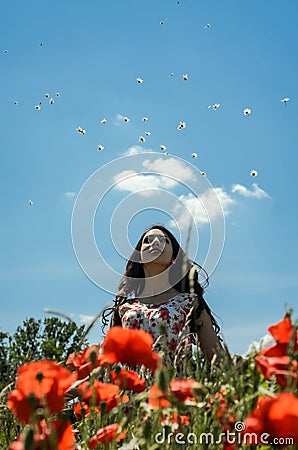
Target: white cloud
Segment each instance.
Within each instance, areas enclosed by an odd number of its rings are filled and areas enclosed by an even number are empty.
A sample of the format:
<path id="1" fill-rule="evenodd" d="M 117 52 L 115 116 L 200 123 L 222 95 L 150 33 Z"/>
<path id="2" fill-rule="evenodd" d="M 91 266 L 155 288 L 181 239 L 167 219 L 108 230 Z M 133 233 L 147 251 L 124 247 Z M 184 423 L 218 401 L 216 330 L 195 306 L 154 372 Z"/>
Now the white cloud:
<path id="1" fill-rule="evenodd" d="M 121 115 L 123 114 L 117 113 L 116 116 L 116 121 L 118 122 L 122 122 L 123 121 L 125 116 Z"/>
<path id="2" fill-rule="evenodd" d="M 252 353 L 258 352 L 263 349 L 267 348 L 275 344 L 274 338 L 268 333 L 261 337 L 259 341 L 253 340 L 250 343 L 248 349 L 244 354 L 243 356 L 245 357 L 251 354 Z"/>
<path id="3" fill-rule="evenodd" d="M 163 159 L 162 157 L 157 157 L 155 160 L 145 159 L 142 164 L 144 171 L 140 173 L 132 170 L 125 170 L 116 175 L 113 180 L 117 183 L 117 189 L 118 189 L 130 192 L 137 192 L 141 195 L 145 196 L 149 196 L 157 193 L 158 190 L 164 189 L 168 190 L 175 187 L 180 183 L 183 183 L 195 180 L 195 175 L 191 168 L 182 162 L 174 158 Z M 153 150 L 144 150 L 139 146 L 133 146 L 128 149 L 128 154 L 132 155 L 144 152 L 150 152 Z"/>
<path id="4" fill-rule="evenodd" d="M 79 315 L 79 322 L 82 324 L 89 324 L 94 320 L 95 316 L 80 314 Z"/>
<path id="5" fill-rule="evenodd" d="M 270 195 L 264 190 L 259 187 L 257 183 L 253 183 L 252 186 L 253 188 L 254 189 L 250 190 L 246 187 L 240 184 L 234 184 L 232 187 L 232 192 L 235 193 L 235 192 L 245 197 L 257 198 L 259 199 L 266 198 L 270 198 Z"/>
<path id="6" fill-rule="evenodd" d="M 74 198 L 76 196 L 76 192 L 74 192 L 68 191 L 70 192 L 65 192 L 64 195 L 66 198 Z"/>
<path id="7" fill-rule="evenodd" d="M 133 155 L 141 153 L 153 152 L 153 150 L 151 149 L 145 149 L 142 147 L 138 145 L 134 145 L 134 146 L 129 147 L 127 151 L 123 153 L 125 154 L 123 155 Z"/>
<path id="8" fill-rule="evenodd" d="M 195 175 L 191 168 L 189 167 L 183 162 L 175 158 L 169 158 L 165 159 L 160 157 L 153 161 L 149 160 L 144 160 L 143 165 L 144 168 L 150 171 L 161 173 L 175 178 L 176 182 L 180 182 L 195 181 Z"/>
<path id="9" fill-rule="evenodd" d="M 223 215 L 225 216 L 230 213 L 229 207 L 236 202 L 225 192 L 223 188 L 217 187 L 219 188 L 210 188 L 202 194 L 199 198 L 194 196 L 193 194 L 182 195 L 178 197 L 178 200 L 176 205 L 172 212 L 177 222 L 182 229 L 188 229 L 191 218 L 192 215 L 196 224 L 200 225 L 208 223 Z M 173 226 L 175 222 L 171 221 L 169 225 Z"/>
<path id="10" fill-rule="evenodd" d="M 126 170 L 116 175 L 113 180 L 117 183 L 115 188 L 133 193 L 137 192 L 141 195 L 145 196 L 149 196 L 158 192 L 158 189 L 168 189 L 177 183 L 169 178 L 158 175 L 150 174 L 140 174 L 134 171 Z"/>

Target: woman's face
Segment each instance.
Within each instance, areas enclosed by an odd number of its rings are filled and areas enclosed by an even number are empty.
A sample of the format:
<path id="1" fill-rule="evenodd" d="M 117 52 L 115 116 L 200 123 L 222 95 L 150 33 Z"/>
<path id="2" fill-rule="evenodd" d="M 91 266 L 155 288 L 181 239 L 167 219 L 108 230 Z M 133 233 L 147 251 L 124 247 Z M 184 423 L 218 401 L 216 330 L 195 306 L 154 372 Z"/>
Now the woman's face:
<path id="1" fill-rule="evenodd" d="M 142 241 L 141 250 L 141 260 L 145 267 L 151 265 L 155 266 L 159 265 L 160 269 L 160 272 L 166 269 L 171 264 L 173 255 L 173 249 L 171 241 L 167 235 L 162 231 L 158 229 L 152 229 L 145 234 Z"/>

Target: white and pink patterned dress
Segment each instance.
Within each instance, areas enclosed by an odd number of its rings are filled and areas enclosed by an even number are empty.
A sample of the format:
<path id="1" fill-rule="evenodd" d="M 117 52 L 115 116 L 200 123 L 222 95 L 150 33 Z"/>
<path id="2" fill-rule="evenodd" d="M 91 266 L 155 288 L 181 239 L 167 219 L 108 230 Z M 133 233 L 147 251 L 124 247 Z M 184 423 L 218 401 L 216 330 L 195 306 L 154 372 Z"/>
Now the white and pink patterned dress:
<path id="1" fill-rule="evenodd" d="M 137 299 L 133 299 L 119 306 L 119 312 L 123 327 L 133 329 L 141 329 L 150 333 L 154 340 L 154 350 L 157 351 L 165 350 L 165 342 L 166 342 L 168 354 L 172 362 L 179 344 L 189 347 L 191 344 L 189 324 L 190 311 L 197 302 L 197 298 L 196 294 L 181 293 L 160 304 L 143 303 Z M 161 332 L 161 325 L 165 333 L 164 337 L 160 338 Z"/>

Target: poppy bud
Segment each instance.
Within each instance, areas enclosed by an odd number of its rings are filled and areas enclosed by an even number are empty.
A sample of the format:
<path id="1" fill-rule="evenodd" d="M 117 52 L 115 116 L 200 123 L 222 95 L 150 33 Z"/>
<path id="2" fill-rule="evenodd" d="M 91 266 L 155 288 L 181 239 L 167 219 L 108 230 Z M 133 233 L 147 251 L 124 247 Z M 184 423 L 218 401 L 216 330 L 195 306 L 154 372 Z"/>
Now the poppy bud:
<path id="1" fill-rule="evenodd" d="M 27 432 L 24 441 L 24 450 L 34 450 L 35 445 L 34 442 L 34 434 L 33 429 L 30 428 Z"/>

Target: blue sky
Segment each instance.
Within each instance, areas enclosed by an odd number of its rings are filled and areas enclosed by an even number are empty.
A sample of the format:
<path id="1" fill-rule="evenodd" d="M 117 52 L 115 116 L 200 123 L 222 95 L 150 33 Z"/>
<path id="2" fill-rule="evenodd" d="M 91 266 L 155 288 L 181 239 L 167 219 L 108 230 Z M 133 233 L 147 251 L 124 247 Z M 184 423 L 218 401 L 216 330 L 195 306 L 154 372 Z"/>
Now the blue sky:
<path id="1" fill-rule="evenodd" d="M 147 226 L 159 220 L 168 226 L 170 214 L 176 214 L 166 198 L 187 200 L 183 167 L 207 173 L 206 183 L 210 183 L 218 194 L 223 205 L 225 224 L 225 244 L 219 263 L 211 275 L 205 298 L 218 317 L 225 339 L 232 352 L 244 352 L 252 340 L 257 340 L 266 333 L 267 326 L 282 319 L 286 306 L 297 309 L 298 264 L 297 259 L 297 111 L 298 85 L 297 29 L 298 3 L 289 0 L 239 1 L 162 0 L 144 1 L 91 1 L 86 4 L 76 1 L 30 1 L 25 4 L 3 3 L 0 21 L 0 45 L 1 188 L 2 206 L 1 225 L 1 304 L 0 329 L 11 333 L 27 317 L 44 318 L 43 308 L 58 310 L 83 323 L 99 312 L 113 297 L 87 277 L 76 259 L 71 236 L 71 217 L 76 198 L 88 177 L 112 163 L 116 175 L 126 170 L 139 171 L 143 152 L 155 152 L 151 155 L 163 169 L 176 163 L 178 185 L 170 186 L 164 180 L 158 185 L 165 193 L 132 194 L 136 185 L 110 189 L 98 208 L 94 220 L 94 237 L 108 264 L 120 273 L 124 270 L 125 260 L 113 247 L 109 237 L 111 222 L 115 239 L 121 247 L 121 236 L 134 244 Z M 196 218 L 199 242 L 198 264 L 209 244 L 210 232 L 199 214 Z M 135 207 L 130 218 L 120 206 L 124 200 Z M 92 342 L 101 337 L 99 324 L 91 333 Z M 145 179 L 136 177 L 135 181 L 143 189 Z M 176 130 L 180 121 L 187 123 L 185 129 Z M 165 156 L 159 145 L 165 145 L 169 154 Z M 85 136 L 77 132 L 78 126 L 86 130 Z M 246 107 L 252 111 L 247 117 L 242 113 Z M 255 178 L 249 174 L 254 168 L 259 173 Z M 124 156 L 137 153 L 138 166 L 134 157 Z M 140 85 L 136 80 L 137 76 L 145 80 Z M 211 105 L 221 104 L 215 111 Z M 138 142 L 141 135 L 147 141 Z M 119 211 L 114 220 L 113 210 Z M 286 105 L 280 101 L 289 98 Z"/>

